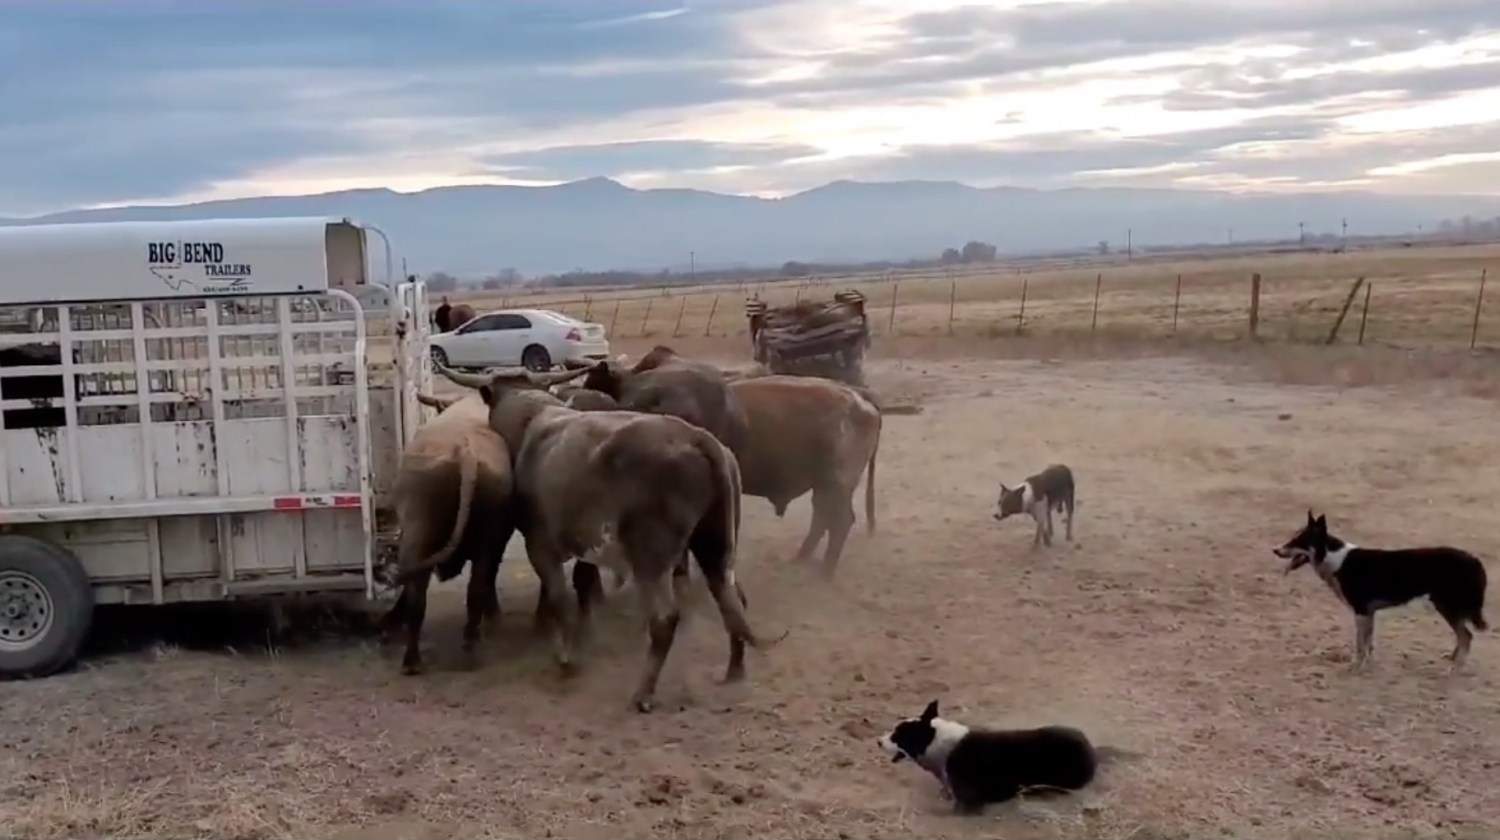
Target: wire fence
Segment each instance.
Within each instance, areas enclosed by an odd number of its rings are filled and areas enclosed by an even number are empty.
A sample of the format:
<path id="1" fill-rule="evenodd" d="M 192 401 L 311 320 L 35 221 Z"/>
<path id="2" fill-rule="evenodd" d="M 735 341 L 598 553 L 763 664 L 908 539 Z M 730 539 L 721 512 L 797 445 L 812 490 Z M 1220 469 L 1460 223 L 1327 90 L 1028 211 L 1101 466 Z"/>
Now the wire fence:
<path id="1" fill-rule="evenodd" d="M 745 301 L 756 298 L 776 307 L 806 299 L 828 300 L 839 289 L 856 288 L 867 297 L 866 311 L 875 335 L 1000 337 L 1005 335 L 1102 334 L 1121 336 L 1193 336 L 1225 339 L 1250 337 L 1271 341 L 1485 347 L 1500 345 L 1500 319 L 1485 319 L 1485 289 L 1489 272 L 1483 255 L 1462 255 L 1446 259 L 1426 257 L 1419 261 L 1371 260 L 1365 264 L 1269 265 L 1259 271 L 1236 265 L 1193 271 L 1122 270 L 1058 272 L 1034 275 L 1013 271 L 957 271 L 915 275 L 815 278 L 805 281 L 591 293 L 543 292 L 518 295 L 480 294 L 464 298 L 482 308 L 531 307 L 549 309 L 602 325 L 614 338 L 728 337 L 748 334 Z"/>

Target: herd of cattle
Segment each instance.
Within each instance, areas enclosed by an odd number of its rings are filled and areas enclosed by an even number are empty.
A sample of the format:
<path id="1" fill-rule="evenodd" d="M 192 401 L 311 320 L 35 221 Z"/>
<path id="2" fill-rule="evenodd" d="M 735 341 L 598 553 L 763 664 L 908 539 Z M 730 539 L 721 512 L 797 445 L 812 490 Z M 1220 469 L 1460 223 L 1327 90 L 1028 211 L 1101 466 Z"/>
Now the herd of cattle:
<path id="1" fill-rule="evenodd" d="M 401 534 L 398 557 L 389 577 L 402 593 L 382 625 L 404 622 L 407 636 L 402 668 L 408 674 L 421 670 L 419 645 L 430 579 L 450 580 L 471 563 L 463 641 L 466 652 L 477 641 L 481 620 L 498 616 L 497 576 L 504 550 L 517 530 L 541 585 L 535 620 L 552 633 L 557 661 L 566 674 L 576 669 L 576 648 L 595 600 L 602 595 L 600 566 L 635 585 L 649 629 L 650 655 L 631 702 L 640 712 L 651 711 L 660 672 L 675 638 L 691 554 L 720 612 L 731 643 L 725 682 L 743 680 L 745 646 L 766 647 L 780 640 L 757 634 L 747 616 L 748 602 L 734 575 L 742 494 L 768 499 L 780 517 L 793 500 L 811 491 L 813 517 L 796 559 L 806 561 L 826 534 L 823 572 L 833 574 L 854 521 L 853 494 L 865 475 L 865 516 L 873 532 L 875 467 L 883 415 L 876 397 L 864 388 L 819 378 L 724 371 L 658 345 L 631 368 L 607 361 L 582 370 L 539 373 L 520 369 L 466 373 L 439 368 L 449 380 L 474 390 L 460 397 L 418 396 L 440 413 L 420 428 L 403 452 L 395 492 Z M 567 594 L 569 561 L 575 598 Z"/>

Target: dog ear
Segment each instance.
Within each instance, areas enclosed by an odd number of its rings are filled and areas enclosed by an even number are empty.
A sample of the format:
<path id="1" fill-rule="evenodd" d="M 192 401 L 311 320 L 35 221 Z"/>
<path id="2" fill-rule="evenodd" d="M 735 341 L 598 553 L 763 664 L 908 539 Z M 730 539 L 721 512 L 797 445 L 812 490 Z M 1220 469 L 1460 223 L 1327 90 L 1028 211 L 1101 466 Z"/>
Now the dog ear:
<path id="1" fill-rule="evenodd" d="M 1314 523 L 1318 528 L 1326 530 L 1326 515 L 1319 515 L 1314 522 Z"/>
<path id="2" fill-rule="evenodd" d="M 920 719 L 923 722 L 930 722 L 938 716 L 938 700 L 934 698 L 927 706 Z"/>
<path id="3" fill-rule="evenodd" d="M 1310 525 L 1314 524 L 1315 520 L 1312 510 L 1308 508 L 1307 515 L 1307 523 Z"/>

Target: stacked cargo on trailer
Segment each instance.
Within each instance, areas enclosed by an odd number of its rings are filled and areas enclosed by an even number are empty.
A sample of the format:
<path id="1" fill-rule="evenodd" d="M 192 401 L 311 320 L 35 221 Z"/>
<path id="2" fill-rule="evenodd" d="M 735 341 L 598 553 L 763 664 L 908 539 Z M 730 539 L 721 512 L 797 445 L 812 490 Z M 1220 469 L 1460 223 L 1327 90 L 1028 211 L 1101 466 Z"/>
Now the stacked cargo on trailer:
<path id="1" fill-rule="evenodd" d="M 398 288 L 387 320 L 396 377 L 392 387 L 371 384 L 367 319 L 352 290 L 369 282 L 367 232 L 379 231 L 344 219 L 284 218 L 0 227 L 0 305 L 24 309 L 26 329 L 0 333 L 0 674 L 41 675 L 64 668 L 75 658 L 97 603 L 152 604 L 314 591 L 353 591 L 376 597 L 376 486 L 422 414 L 414 393 L 431 379 L 425 351 L 425 293 L 420 283 Z"/>

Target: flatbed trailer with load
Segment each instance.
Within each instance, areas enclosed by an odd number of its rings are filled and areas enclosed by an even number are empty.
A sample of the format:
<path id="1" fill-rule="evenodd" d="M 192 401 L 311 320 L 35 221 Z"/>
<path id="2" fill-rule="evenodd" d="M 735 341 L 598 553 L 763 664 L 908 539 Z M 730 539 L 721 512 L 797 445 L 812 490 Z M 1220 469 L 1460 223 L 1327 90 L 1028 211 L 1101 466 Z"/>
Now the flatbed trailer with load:
<path id="1" fill-rule="evenodd" d="M 396 288 L 384 318 L 368 317 L 354 292 L 371 281 L 369 234 L 379 230 L 337 217 L 38 225 L 0 228 L 0 424 L 0 675 L 41 676 L 69 666 L 89 631 L 95 604 L 158 604 L 317 592 L 385 594 L 375 571 L 381 547 L 376 514 L 402 446 L 425 414 L 415 392 L 430 387 L 425 287 L 409 281 Z M 369 356 L 374 345 L 390 346 L 392 382 L 373 382 Z M 389 282 L 391 255 L 386 242 L 382 269 Z"/>

